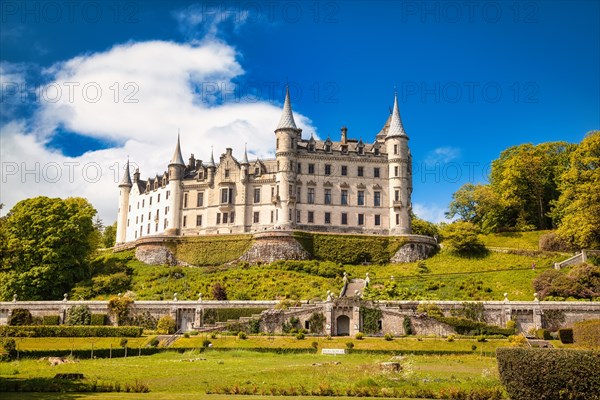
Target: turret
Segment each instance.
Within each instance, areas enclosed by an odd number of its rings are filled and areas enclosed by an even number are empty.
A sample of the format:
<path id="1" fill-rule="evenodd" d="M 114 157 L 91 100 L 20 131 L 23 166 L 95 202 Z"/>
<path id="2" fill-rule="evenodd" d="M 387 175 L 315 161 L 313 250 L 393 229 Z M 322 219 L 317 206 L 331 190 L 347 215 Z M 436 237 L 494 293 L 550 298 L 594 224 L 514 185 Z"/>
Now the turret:
<path id="1" fill-rule="evenodd" d="M 212 147 L 211 150 L 211 155 L 209 163 L 207 165 L 207 179 L 210 186 L 214 183 L 214 179 L 216 167 L 214 160 L 214 157 Z"/>
<path id="2" fill-rule="evenodd" d="M 242 182 L 246 182 L 248 178 L 249 170 L 249 164 L 247 152 L 247 146 L 245 145 L 244 157 L 243 158 L 240 164 L 241 166 L 241 171 L 242 175 L 241 178 Z"/>
<path id="3" fill-rule="evenodd" d="M 276 139 L 276 152 L 277 168 L 276 180 L 277 188 L 276 197 L 273 202 L 279 210 L 276 226 L 284 228 L 290 228 L 294 223 L 294 219 L 296 199 L 296 188 L 297 148 L 298 140 L 300 139 L 302 130 L 297 128 L 294 120 L 289 93 L 289 88 L 286 88 L 286 94 L 281 119 L 275 131 Z"/>
<path id="4" fill-rule="evenodd" d="M 397 96 L 396 94 L 389 127 L 385 139 L 386 150 L 388 155 L 389 175 L 389 185 L 388 192 L 390 212 L 389 213 L 389 221 L 390 235 L 403 234 L 411 234 L 411 228 L 410 211 L 412 207 L 411 199 L 412 185 L 412 174 L 411 159 L 408 147 L 408 138 L 401 121 L 398 105 Z"/>
<path id="5" fill-rule="evenodd" d="M 168 185 L 169 197 L 168 201 L 167 228 L 164 233 L 167 235 L 175 235 L 179 234 L 181 221 L 181 212 L 183 192 L 183 185 L 182 181 L 184 177 L 185 168 L 186 168 L 182 155 L 180 145 L 180 138 L 178 134 L 176 147 L 168 167 L 169 180 Z"/>
<path id="6" fill-rule="evenodd" d="M 126 242 L 127 223 L 129 208 L 129 198 L 132 185 L 129 167 L 129 159 L 126 165 L 125 172 L 121 181 L 119 184 L 119 206 L 117 220 L 116 244 L 118 244 Z"/>

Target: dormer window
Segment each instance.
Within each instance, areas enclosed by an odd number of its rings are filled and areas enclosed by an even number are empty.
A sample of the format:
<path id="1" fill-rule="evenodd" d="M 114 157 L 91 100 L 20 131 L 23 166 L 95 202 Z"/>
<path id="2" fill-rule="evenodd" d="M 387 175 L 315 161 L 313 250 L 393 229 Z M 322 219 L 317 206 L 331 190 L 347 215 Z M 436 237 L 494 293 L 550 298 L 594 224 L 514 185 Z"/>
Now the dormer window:
<path id="1" fill-rule="evenodd" d="M 330 143 L 326 143 L 325 146 L 325 152 L 330 153 L 331 153 L 331 145 Z"/>
<path id="2" fill-rule="evenodd" d="M 346 145 L 342 145 L 341 148 L 341 153 L 344 154 L 348 154 L 348 146 Z"/>
<path id="3" fill-rule="evenodd" d="M 357 151 L 359 155 L 364 155 L 364 148 L 361 146 L 357 148 Z"/>
<path id="4" fill-rule="evenodd" d="M 224 173 L 224 177 L 227 178 L 231 177 L 230 176 L 230 171 L 229 169 L 225 169 Z"/>
<path id="5" fill-rule="evenodd" d="M 314 152 L 315 150 L 315 144 L 313 143 L 309 143 L 308 147 L 308 151 L 310 152 Z"/>
<path id="6" fill-rule="evenodd" d="M 254 175 L 259 176 L 260 174 L 260 168 L 258 167 L 256 167 L 254 171 Z"/>
<path id="7" fill-rule="evenodd" d="M 373 150 L 375 156 L 379 156 L 380 154 L 380 152 L 379 147 L 375 147 Z"/>

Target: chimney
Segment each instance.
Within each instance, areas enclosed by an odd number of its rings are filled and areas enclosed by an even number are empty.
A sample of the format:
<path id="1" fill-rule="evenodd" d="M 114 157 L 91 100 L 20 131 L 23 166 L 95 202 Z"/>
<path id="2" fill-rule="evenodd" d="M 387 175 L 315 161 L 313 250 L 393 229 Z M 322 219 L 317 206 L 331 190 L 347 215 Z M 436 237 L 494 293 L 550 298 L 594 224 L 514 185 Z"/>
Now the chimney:
<path id="1" fill-rule="evenodd" d="M 348 143 L 347 142 L 347 130 L 348 130 L 346 126 L 343 126 L 341 129 L 341 142 L 344 144 Z"/>
<path id="2" fill-rule="evenodd" d="M 194 154 L 192 153 L 189 159 L 188 167 L 191 169 L 194 169 L 196 164 L 194 156 Z"/>

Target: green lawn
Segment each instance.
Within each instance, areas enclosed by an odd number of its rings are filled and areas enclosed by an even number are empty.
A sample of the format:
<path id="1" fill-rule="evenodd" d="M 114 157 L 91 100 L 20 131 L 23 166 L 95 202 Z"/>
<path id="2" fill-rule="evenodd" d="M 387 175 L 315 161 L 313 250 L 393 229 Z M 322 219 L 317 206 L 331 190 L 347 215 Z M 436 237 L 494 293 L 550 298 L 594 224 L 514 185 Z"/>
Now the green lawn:
<path id="1" fill-rule="evenodd" d="M 113 338 L 105 337 L 100 338 L 94 337 L 76 337 L 72 338 L 52 337 L 46 337 L 44 338 L 15 338 L 19 350 L 63 350 L 80 349 L 85 350 L 94 348 L 99 349 L 103 348 L 107 349 L 111 347 L 116 348 L 120 348 L 120 343 L 122 338 L 117 337 Z M 154 337 L 141 337 L 137 338 L 127 338 L 128 342 L 128 347 L 136 349 L 140 347 L 144 347 Z"/>
<path id="2" fill-rule="evenodd" d="M 0 364 L 0 380 L 42 378 L 49 379 L 58 373 L 83 373 L 88 382 L 130 384 L 136 381 L 143 383 L 150 389 L 150 395 L 132 395 L 131 398 L 183 398 L 194 393 L 195 398 L 207 392 L 224 394 L 231 390 L 254 390 L 258 393 L 299 393 L 303 391 L 330 391 L 342 394 L 363 391 L 377 391 L 404 390 L 410 393 L 435 393 L 456 389 L 471 390 L 500 388 L 495 358 L 476 355 L 455 355 L 433 356 L 406 355 L 400 362 L 404 370 L 398 373 L 382 371 L 379 364 L 390 360 L 390 356 L 383 355 L 353 354 L 338 356 L 311 354 L 280 355 L 239 350 L 220 352 L 210 350 L 203 353 L 196 352 L 176 353 L 172 352 L 162 353 L 151 356 L 87 360 L 51 367 L 47 361 L 30 359 Z M 101 398 L 116 398 L 103 394 L 92 397 Z"/>
<path id="3" fill-rule="evenodd" d="M 486 246 L 518 249 L 537 250 L 539 249 L 539 240 L 541 236 L 550 232 L 552 232 L 548 230 L 544 231 L 516 232 L 509 232 L 495 233 L 480 235 L 480 238 Z"/>

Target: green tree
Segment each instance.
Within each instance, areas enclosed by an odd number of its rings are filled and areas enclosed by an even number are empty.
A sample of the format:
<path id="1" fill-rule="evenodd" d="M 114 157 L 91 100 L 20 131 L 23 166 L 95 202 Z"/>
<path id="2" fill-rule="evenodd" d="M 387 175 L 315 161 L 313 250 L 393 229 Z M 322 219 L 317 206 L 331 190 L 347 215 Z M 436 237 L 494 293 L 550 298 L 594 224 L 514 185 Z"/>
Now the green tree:
<path id="1" fill-rule="evenodd" d="M 104 248 L 110 248 L 114 246 L 116 241 L 116 229 L 117 227 L 116 222 L 111 225 L 105 227 L 102 234 L 102 244 Z"/>
<path id="2" fill-rule="evenodd" d="M 555 208 L 551 214 L 554 220 L 559 226 L 556 234 L 581 248 L 600 248 L 600 131 L 591 131 L 571 154 L 568 168 L 562 173 L 559 186 L 560 196 L 554 204 Z"/>
<path id="3" fill-rule="evenodd" d="M 478 237 L 479 230 L 472 222 L 457 221 L 444 226 L 442 231 L 443 243 L 444 248 L 445 248 L 460 255 L 476 255 L 485 252 L 485 247 Z"/>
<path id="4" fill-rule="evenodd" d="M 418 235 L 423 235 L 433 237 L 439 236 L 439 232 L 437 227 L 435 224 L 420 218 L 415 215 L 411 215 L 412 219 L 412 233 Z"/>
<path id="5" fill-rule="evenodd" d="M 475 184 L 467 183 L 454 193 L 448 210 L 445 214 L 447 218 L 451 219 L 458 216 L 458 220 L 475 224 L 484 232 L 490 232 L 501 226 L 505 225 L 503 209 L 498 196 L 490 185 Z"/>
<path id="6" fill-rule="evenodd" d="M 2 236 L 6 242 L 0 266 L 0 297 L 4 300 L 9 300 L 14 293 L 24 300 L 48 300 L 62 298 L 63 293 L 67 292 L 79 281 L 89 276 L 88 261 L 95 248 L 93 218 L 97 211 L 83 198 L 69 198 L 65 199 L 42 197 L 37 197 L 18 202 L 1 223 Z"/>
<path id="7" fill-rule="evenodd" d="M 78 305 L 70 308 L 67 312 L 65 324 L 69 325 L 90 325 L 91 319 L 91 313 L 89 308 L 85 305 Z"/>

